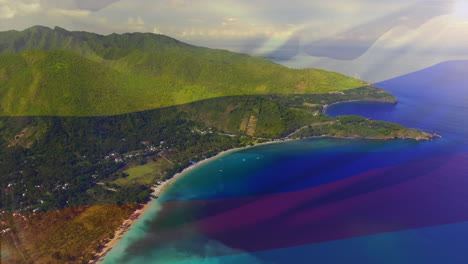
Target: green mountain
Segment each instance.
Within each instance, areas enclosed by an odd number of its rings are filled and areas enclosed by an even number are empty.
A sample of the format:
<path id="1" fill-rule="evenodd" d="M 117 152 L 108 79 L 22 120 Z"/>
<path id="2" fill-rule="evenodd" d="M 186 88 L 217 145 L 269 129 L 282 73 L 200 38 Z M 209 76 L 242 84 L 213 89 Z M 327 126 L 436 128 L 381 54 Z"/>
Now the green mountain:
<path id="1" fill-rule="evenodd" d="M 315 69 L 291 69 L 274 63 L 262 58 L 220 50 L 216 50 L 189 45 L 166 36 L 146 33 L 116 34 L 104 36 L 86 32 L 72 32 L 57 27 L 53 29 L 37 26 L 21 31 L 12 31 L 0 32 L 0 115 L 11 116 L 55 115 L 60 116 L 96 116 L 120 114 L 182 104 L 209 98 L 237 95 L 288 94 L 313 94 L 352 89 L 368 85 L 364 82 L 336 73 Z"/>

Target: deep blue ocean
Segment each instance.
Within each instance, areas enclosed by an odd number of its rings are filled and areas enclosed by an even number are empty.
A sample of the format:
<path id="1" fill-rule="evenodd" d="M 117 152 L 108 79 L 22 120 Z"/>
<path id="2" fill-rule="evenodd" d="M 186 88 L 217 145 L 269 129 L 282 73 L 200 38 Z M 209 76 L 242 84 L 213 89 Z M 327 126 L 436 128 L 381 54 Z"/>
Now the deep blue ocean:
<path id="1" fill-rule="evenodd" d="M 195 169 L 173 184 L 109 254 L 103 263 L 362 263 L 467 263 L 468 255 L 468 94 L 468 62 L 448 62 L 414 73 L 376 84 L 395 95 L 399 101 L 397 105 L 365 102 L 344 103 L 332 106 L 326 111 L 330 116 L 357 114 L 377 120 L 385 120 L 439 134 L 442 138 L 430 141 L 418 142 L 411 140 L 369 140 L 320 138 L 259 146 L 228 154 Z"/>

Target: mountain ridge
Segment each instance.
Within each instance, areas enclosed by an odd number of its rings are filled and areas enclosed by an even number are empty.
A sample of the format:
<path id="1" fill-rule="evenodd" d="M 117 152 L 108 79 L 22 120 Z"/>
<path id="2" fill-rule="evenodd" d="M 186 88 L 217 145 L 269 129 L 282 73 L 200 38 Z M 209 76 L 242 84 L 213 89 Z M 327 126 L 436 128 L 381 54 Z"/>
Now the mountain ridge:
<path id="1" fill-rule="evenodd" d="M 221 50 L 210 49 L 191 45 L 166 36 L 149 33 L 136 33 L 114 34 L 105 36 L 87 32 L 70 31 L 57 27 L 53 29 L 41 26 L 37 26 L 21 31 L 0 31 L 0 115 L 7 116 L 51 115 L 62 116 L 96 116 L 120 114 L 182 104 L 210 98 L 237 95 L 296 94 L 316 94 L 356 88 L 369 85 L 368 83 L 339 74 L 318 69 L 291 69 L 262 58 Z"/>

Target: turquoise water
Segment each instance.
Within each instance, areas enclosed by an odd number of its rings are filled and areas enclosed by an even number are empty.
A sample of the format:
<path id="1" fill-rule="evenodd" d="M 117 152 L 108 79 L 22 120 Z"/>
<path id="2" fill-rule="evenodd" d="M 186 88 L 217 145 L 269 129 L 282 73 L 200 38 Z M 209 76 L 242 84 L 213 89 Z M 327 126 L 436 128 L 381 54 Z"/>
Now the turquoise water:
<path id="1" fill-rule="evenodd" d="M 327 113 L 333 116 L 344 114 L 358 114 L 376 119 L 392 121 L 442 135 L 441 139 L 423 142 L 404 140 L 390 141 L 322 138 L 266 145 L 246 149 L 226 155 L 193 170 L 173 184 L 109 254 L 103 263 L 442 263 L 465 263 L 468 228 L 468 212 L 466 208 L 468 181 L 468 87 L 464 78 L 453 78 L 453 73 L 468 68 L 465 64 L 452 64 L 445 67 L 423 71 L 378 84 L 396 95 L 400 102 L 396 105 L 369 103 L 346 103 L 330 107 Z"/>

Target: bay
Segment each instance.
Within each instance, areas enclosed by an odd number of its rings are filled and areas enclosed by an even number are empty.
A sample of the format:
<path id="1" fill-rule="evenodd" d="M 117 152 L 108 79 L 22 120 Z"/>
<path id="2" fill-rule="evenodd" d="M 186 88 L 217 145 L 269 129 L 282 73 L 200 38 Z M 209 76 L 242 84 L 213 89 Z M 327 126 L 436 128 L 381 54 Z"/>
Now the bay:
<path id="1" fill-rule="evenodd" d="M 326 113 L 330 115 L 356 114 L 379 120 L 390 121 L 442 135 L 440 139 L 422 142 L 407 140 L 380 141 L 374 140 L 320 138 L 259 146 L 238 151 L 221 157 L 191 171 L 174 183 L 107 256 L 103 263 L 290 263 L 386 263 L 461 263 L 468 255 L 465 249 L 468 229 L 468 211 L 466 207 L 468 180 L 468 78 L 459 74 L 468 66 L 466 62 L 451 62 L 377 84 L 394 94 L 400 101 L 396 105 L 360 102 L 344 103 L 331 106 Z"/>

